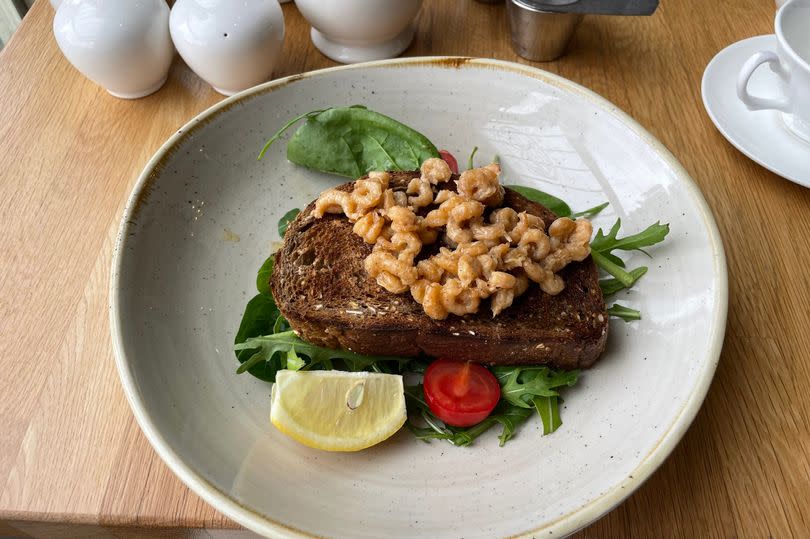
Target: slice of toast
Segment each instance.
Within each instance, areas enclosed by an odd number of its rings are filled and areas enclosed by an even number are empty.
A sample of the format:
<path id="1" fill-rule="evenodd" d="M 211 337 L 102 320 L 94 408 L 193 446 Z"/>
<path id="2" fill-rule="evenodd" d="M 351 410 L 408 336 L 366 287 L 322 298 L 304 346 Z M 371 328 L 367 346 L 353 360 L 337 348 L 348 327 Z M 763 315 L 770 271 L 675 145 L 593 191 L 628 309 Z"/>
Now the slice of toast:
<path id="1" fill-rule="evenodd" d="M 564 369 L 585 368 L 591 366 L 604 350 L 608 331 L 608 318 L 596 268 L 591 258 L 570 264 L 559 273 L 565 283 L 564 291 L 554 296 L 544 293 L 535 283 L 508 308 L 493 318 L 487 302 L 483 302 L 478 313 L 439 320 L 429 318 L 408 293 L 397 295 L 385 290 L 365 273 L 363 261 L 373 248 L 352 232 L 352 225 L 344 215 L 327 214 L 321 219 L 312 217 L 314 202 L 308 205 L 289 226 L 281 249 L 277 253 L 270 287 L 281 312 L 303 339 L 324 347 L 347 349 L 363 354 L 411 357 L 422 355 L 451 358 L 489 364 L 543 364 Z M 549 210 L 506 188 L 504 206 L 540 216 L 548 226 L 557 217 Z M 419 172 L 394 172 L 390 186 L 403 188 Z M 454 179 L 440 187 L 455 189 Z M 353 181 L 337 188 L 351 191 Z"/>

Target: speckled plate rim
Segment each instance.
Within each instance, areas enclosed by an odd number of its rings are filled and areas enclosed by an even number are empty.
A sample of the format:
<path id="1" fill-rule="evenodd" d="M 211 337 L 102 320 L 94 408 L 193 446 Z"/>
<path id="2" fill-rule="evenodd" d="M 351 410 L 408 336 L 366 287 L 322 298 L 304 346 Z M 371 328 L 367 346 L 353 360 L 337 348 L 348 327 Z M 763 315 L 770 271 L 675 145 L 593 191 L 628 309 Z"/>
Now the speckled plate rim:
<path id="1" fill-rule="evenodd" d="M 695 387 L 685 400 L 680 411 L 658 440 L 654 447 L 625 479 L 580 507 L 554 520 L 540 524 L 527 522 L 527 530 L 514 537 L 531 537 L 540 533 L 549 537 L 565 536 L 591 523 L 618 505 L 644 482 L 670 454 L 690 426 L 705 398 L 718 363 L 725 333 L 728 299 L 726 260 L 722 241 L 711 211 L 698 187 L 686 171 L 666 147 L 627 114 L 603 97 L 565 78 L 536 68 L 499 60 L 462 57 L 415 57 L 379 61 L 322 69 L 271 81 L 244 91 L 223 100 L 197 115 L 169 138 L 159 149 L 143 169 L 125 207 L 116 241 L 112 262 L 110 288 L 110 320 L 113 348 L 117 368 L 125 394 L 141 429 L 158 454 L 175 474 L 191 489 L 223 514 L 249 529 L 269 537 L 314 537 L 306 532 L 275 521 L 242 505 L 212 484 L 185 463 L 162 436 L 145 410 L 143 398 L 135 384 L 128 356 L 123 344 L 119 289 L 123 252 L 133 225 L 133 218 L 146 199 L 165 159 L 173 154 L 178 144 L 217 115 L 225 112 L 235 104 L 266 93 L 303 79 L 317 77 L 338 71 L 385 67 L 432 67 L 446 69 L 483 68 L 516 73 L 548 83 L 585 98 L 626 125 L 650 146 L 683 183 L 698 208 L 712 248 L 714 279 L 716 286 L 708 350 Z"/>

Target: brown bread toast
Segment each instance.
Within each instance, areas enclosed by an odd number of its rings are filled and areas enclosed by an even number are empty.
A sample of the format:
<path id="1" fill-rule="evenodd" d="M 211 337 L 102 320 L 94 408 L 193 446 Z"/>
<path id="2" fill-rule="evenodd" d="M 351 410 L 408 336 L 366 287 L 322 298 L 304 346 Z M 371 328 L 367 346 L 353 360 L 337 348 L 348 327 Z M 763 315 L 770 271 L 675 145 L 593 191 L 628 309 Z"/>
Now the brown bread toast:
<path id="1" fill-rule="evenodd" d="M 508 308 L 493 318 L 487 302 L 483 302 L 478 313 L 439 320 L 430 319 L 408 293 L 398 295 L 387 292 L 365 273 L 363 261 L 373 248 L 352 232 L 352 225 L 344 215 L 327 214 L 319 220 L 312 216 L 314 201 L 306 207 L 288 227 L 282 248 L 277 253 L 270 285 L 280 311 L 302 338 L 318 345 L 372 355 L 445 357 L 488 364 L 543 364 L 564 369 L 585 368 L 591 366 L 604 350 L 608 331 L 608 317 L 598 280 L 598 272 L 591 258 L 570 264 L 559 273 L 565 283 L 564 291 L 555 296 L 544 293 L 535 283 Z M 504 206 L 538 215 L 548 225 L 557 217 L 549 210 L 506 188 Z M 419 172 L 393 172 L 391 186 L 404 188 Z M 455 190 L 455 177 L 442 187 Z M 350 190 L 353 182 L 348 182 L 338 189 Z"/>

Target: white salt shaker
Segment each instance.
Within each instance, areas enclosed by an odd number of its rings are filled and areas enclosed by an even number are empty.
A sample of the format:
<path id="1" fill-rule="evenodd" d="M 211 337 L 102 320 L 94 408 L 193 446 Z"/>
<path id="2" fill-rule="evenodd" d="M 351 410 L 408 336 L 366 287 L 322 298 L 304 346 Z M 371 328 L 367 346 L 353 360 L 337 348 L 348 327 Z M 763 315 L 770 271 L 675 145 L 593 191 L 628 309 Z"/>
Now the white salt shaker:
<path id="1" fill-rule="evenodd" d="M 160 89 L 166 81 L 174 52 L 169 33 L 169 8 L 164 0 L 64 0 L 59 5 L 54 18 L 53 27 L 55 38 L 64 55 L 82 74 L 105 88 L 112 96 L 128 99 L 143 97 Z"/>
<path id="2" fill-rule="evenodd" d="M 277 1 L 259 0 L 177 0 L 172 9 L 170 19 L 171 36 L 179 53 L 192 70 L 221 94 L 230 95 L 268 80 L 271 76 L 282 48 L 284 33 L 283 13 Z"/>

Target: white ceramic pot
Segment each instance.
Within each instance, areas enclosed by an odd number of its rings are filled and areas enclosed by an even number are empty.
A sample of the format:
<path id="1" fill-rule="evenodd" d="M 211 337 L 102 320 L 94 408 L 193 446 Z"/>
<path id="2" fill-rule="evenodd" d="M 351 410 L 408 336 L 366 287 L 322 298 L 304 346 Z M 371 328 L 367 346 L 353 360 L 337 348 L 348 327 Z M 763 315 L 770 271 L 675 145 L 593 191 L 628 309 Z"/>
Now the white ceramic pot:
<path id="1" fill-rule="evenodd" d="M 414 34 L 413 21 L 421 5 L 422 0 L 296 0 L 296 5 L 302 14 L 312 26 L 311 37 L 314 44 L 321 52 L 330 58 L 342 63 L 354 63 L 394 57 L 403 52 L 411 42 Z"/>
<path id="2" fill-rule="evenodd" d="M 177 0 L 171 11 L 170 24 L 171 35 L 178 52 L 193 71 L 222 94 L 230 95 L 265 81 L 271 77 L 282 47 L 284 35 L 284 18 L 278 2 L 263 0 L 244 0 L 237 2 L 230 0 Z"/>
<path id="3" fill-rule="evenodd" d="M 65 0 L 59 5 L 54 19 L 53 28 L 56 40 L 65 57 L 85 76 L 104 87 L 114 96 L 127 99 L 143 97 L 156 91 L 165 83 L 174 52 L 169 33 L 169 8 L 164 0 Z"/>

